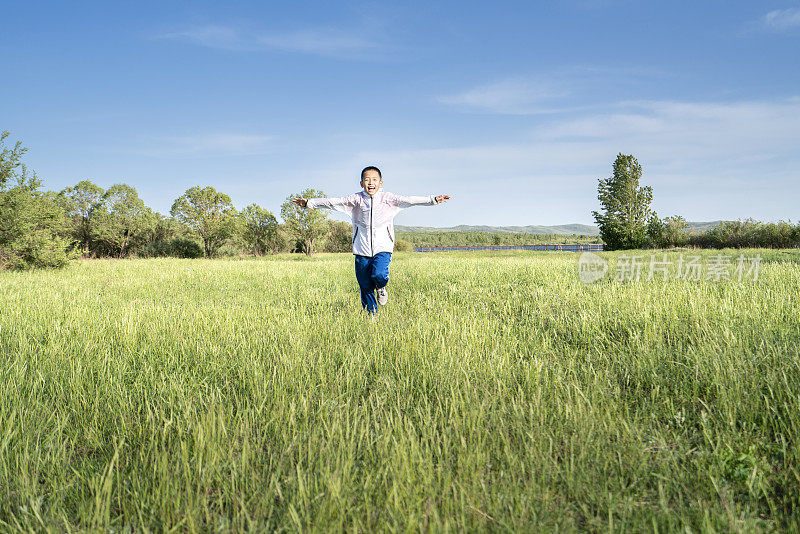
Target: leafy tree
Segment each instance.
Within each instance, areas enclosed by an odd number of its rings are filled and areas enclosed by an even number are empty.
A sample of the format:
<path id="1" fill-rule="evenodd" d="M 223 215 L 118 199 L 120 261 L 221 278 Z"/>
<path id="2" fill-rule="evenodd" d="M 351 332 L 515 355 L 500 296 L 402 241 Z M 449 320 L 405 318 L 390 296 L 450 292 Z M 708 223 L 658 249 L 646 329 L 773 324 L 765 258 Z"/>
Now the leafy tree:
<path id="1" fill-rule="evenodd" d="M 402 251 L 412 251 L 414 247 L 412 243 L 403 239 L 398 237 L 395 242 L 394 249 L 399 252 Z"/>
<path id="2" fill-rule="evenodd" d="M 147 227 L 148 220 L 152 212 L 139 197 L 136 189 L 126 184 L 115 184 L 107 190 L 103 196 L 101 206 L 95 210 L 94 219 L 95 219 L 94 238 L 105 245 L 107 251 L 120 258 L 125 257 L 129 250 L 130 245 L 141 239 Z"/>
<path id="3" fill-rule="evenodd" d="M 171 217 L 166 217 L 156 212 L 150 211 L 146 214 L 146 227 L 140 239 L 137 240 L 135 248 L 130 251 L 141 257 L 164 257 L 197 258 L 204 256 L 204 251 L 197 239 L 186 225 Z"/>
<path id="4" fill-rule="evenodd" d="M 255 204 L 252 204 L 244 209 L 241 214 L 243 220 L 244 226 L 242 237 L 245 243 L 252 251 L 254 255 L 260 255 L 270 252 L 275 252 L 279 245 L 280 241 L 278 229 L 278 222 L 274 215 L 269 211 Z"/>
<path id="5" fill-rule="evenodd" d="M 29 174 L 21 158 L 27 150 L 18 141 L 13 148 L 6 147 L 5 142 L 10 133 L 5 131 L 0 134 L 0 267 L 20 269 L 35 267 L 60 267 L 65 265 L 72 254 L 68 253 L 69 240 L 63 233 L 66 223 L 66 214 L 57 201 L 55 194 L 38 191 L 41 183 L 35 173 Z"/>
<path id="6" fill-rule="evenodd" d="M 5 140 L 11 133 L 7 131 L 3 131 L 0 135 L 0 188 L 5 188 L 8 182 L 11 178 L 15 178 L 19 181 L 27 181 L 28 178 L 27 171 L 21 159 L 25 152 L 27 152 L 27 148 L 22 146 L 21 141 L 17 141 L 14 148 L 10 148 L 5 145 Z"/>
<path id="7" fill-rule="evenodd" d="M 63 200 L 63 204 L 67 213 L 73 220 L 72 234 L 84 255 L 90 251 L 92 235 L 92 218 L 95 211 L 102 204 L 104 192 L 102 188 L 87 180 L 82 180 L 73 187 L 69 187 L 62 190 L 59 195 Z"/>
<path id="8" fill-rule="evenodd" d="M 656 214 L 652 214 L 648 222 L 646 231 L 647 235 L 647 245 L 653 248 L 663 248 L 667 246 L 663 234 L 665 225 Z"/>
<path id="9" fill-rule="evenodd" d="M 324 248 L 325 252 L 352 252 L 353 232 L 352 225 L 346 222 L 340 221 L 329 221 L 328 232 Z"/>
<path id="10" fill-rule="evenodd" d="M 149 209 L 145 216 L 145 223 L 141 238 L 141 246 L 146 246 L 152 243 L 166 241 L 181 233 L 186 227 L 171 217 L 167 217 Z"/>
<path id="11" fill-rule="evenodd" d="M 302 252 L 310 256 L 314 249 L 316 242 L 324 237 L 327 231 L 327 215 L 320 210 L 303 208 L 293 203 L 291 199 L 296 197 L 311 198 L 324 197 L 325 193 L 312 189 L 307 189 L 298 195 L 290 195 L 282 205 L 281 210 L 281 216 L 291 237 L 300 243 Z"/>
<path id="12" fill-rule="evenodd" d="M 164 243 L 179 237 L 190 237 L 192 233 L 188 226 L 176 220 L 172 217 L 166 217 L 154 211 L 150 211 L 146 217 L 146 225 L 140 243 L 139 247 L 148 247 L 155 243 Z"/>
<path id="13" fill-rule="evenodd" d="M 684 218 L 676 215 L 677 216 L 667 217 L 663 220 L 662 235 L 665 246 L 680 247 L 686 246 L 689 242 L 688 225 Z"/>
<path id="14" fill-rule="evenodd" d="M 188 190 L 174 202 L 171 211 L 172 216 L 189 227 L 203 242 L 205 256 L 210 258 L 216 253 L 224 242 L 235 233 L 237 222 L 237 214 L 229 196 L 219 192 L 210 186 L 203 188 L 196 186 Z"/>
<path id="15" fill-rule="evenodd" d="M 605 179 L 599 179 L 598 198 L 603 208 L 603 212 L 592 211 L 592 213 L 599 228 L 602 239 L 610 250 L 620 249 L 641 248 L 647 241 L 647 225 L 653 214 L 650 205 L 652 198 L 652 187 L 639 187 L 642 171 L 642 167 L 633 155 L 624 155 L 620 153 L 613 164 L 613 175 Z"/>

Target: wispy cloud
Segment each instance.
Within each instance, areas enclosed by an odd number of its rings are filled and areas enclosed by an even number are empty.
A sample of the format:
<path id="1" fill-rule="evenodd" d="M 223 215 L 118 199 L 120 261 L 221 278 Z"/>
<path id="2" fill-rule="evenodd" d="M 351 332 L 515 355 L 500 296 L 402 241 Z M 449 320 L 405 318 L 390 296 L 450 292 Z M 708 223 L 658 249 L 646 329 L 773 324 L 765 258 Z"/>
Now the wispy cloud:
<path id="1" fill-rule="evenodd" d="M 572 119 L 553 119 L 534 129 L 526 142 L 517 144 L 483 145 L 404 152 L 399 153 L 408 163 L 415 161 L 441 169 L 455 167 L 470 175 L 516 175 L 538 171 L 575 173 L 606 166 L 610 157 L 621 151 L 639 153 L 652 164 L 661 168 L 714 169 L 721 172 L 736 171 L 741 160 L 765 160 L 800 163 L 800 156 L 796 149 L 796 139 L 800 138 L 800 97 L 777 101 L 748 101 L 727 103 L 701 102 L 644 101 L 619 103 L 606 113 L 591 112 Z M 741 175 L 750 175 L 753 169 L 742 169 Z"/>
<path id="2" fill-rule="evenodd" d="M 793 98 L 779 101 L 701 102 L 647 101 L 620 103 L 606 113 L 595 113 L 569 120 L 555 121 L 538 129 L 536 137 L 542 142 L 581 142 L 623 147 L 639 147 L 647 152 L 651 161 L 663 167 L 678 168 L 680 162 L 692 161 L 692 169 L 718 170 L 727 169 L 735 172 L 739 161 L 770 160 L 797 163 L 800 159 L 795 152 L 796 139 L 800 137 L 800 99 Z"/>
<path id="3" fill-rule="evenodd" d="M 258 43 L 266 47 L 288 51 L 322 55 L 331 56 L 351 56 L 374 49 L 378 46 L 377 42 L 364 39 L 345 32 L 329 30 L 307 30 L 284 34 L 261 35 L 257 39 Z"/>
<path id="4" fill-rule="evenodd" d="M 252 45 L 248 45 L 247 41 L 239 31 L 233 28 L 221 26 L 209 25 L 204 26 L 193 27 L 178 31 L 161 34 L 156 36 L 156 38 L 183 41 L 205 47 L 232 50 L 244 50 L 251 49 Z"/>
<path id="5" fill-rule="evenodd" d="M 614 156 L 620 152 L 635 154 L 645 168 L 645 183 L 655 186 L 656 208 L 665 215 L 677 213 L 699 220 L 753 216 L 767 221 L 796 216 L 796 210 L 783 199 L 800 195 L 800 158 L 795 145 L 800 135 L 800 97 L 775 101 L 706 102 L 645 101 L 620 103 L 603 113 L 592 111 L 570 119 L 552 118 L 518 143 L 446 147 L 423 150 L 359 153 L 357 161 L 379 161 L 390 182 L 393 176 L 403 176 L 399 190 L 427 190 L 433 182 L 437 189 L 459 195 L 467 212 L 480 213 L 485 205 L 504 205 L 511 214 L 517 208 L 528 214 L 533 201 L 536 208 L 531 220 L 544 224 L 571 221 L 589 222 L 588 215 L 595 206 L 597 179 L 609 175 Z M 494 222 L 511 222 L 498 218 Z"/>
<path id="6" fill-rule="evenodd" d="M 800 8 L 789 8 L 785 9 L 771 11 L 764 16 L 762 20 L 762 23 L 765 28 L 772 31 L 785 31 L 800 27 Z"/>
<path id="7" fill-rule="evenodd" d="M 627 67 L 613 67 L 574 65 L 551 72 L 529 77 L 513 77 L 478 86 L 452 95 L 440 96 L 435 100 L 464 112 L 477 112 L 516 115 L 531 115 L 560 113 L 591 109 L 599 88 L 616 88 L 620 86 L 637 87 L 643 82 L 664 77 L 665 73 L 653 68 Z M 582 103 L 574 105 L 575 100 Z"/>
<path id="8" fill-rule="evenodd" d="M 257 32 L 231 26 L 207 25 L 193 27 L 161 34 L 156 38 L 181 41 L 205 47 L 227 50 L 256 51 L 266 51 L 270 50 L 318 55 L 344 59 L 367 59 L 382 46 L 378 38 L 371 39 L 356 35 L 356 33 L 330 28 L 313 28 L 287 32 Z M 363 31 L 358 33 L 363 36 Z"/>
<path id="9" fill-rule="evenodd" d="M 547 113 L 552 111 L 546 104 L 557 98 L 567 96 L 569 92 L 563 88 L 557 87 L 551 82 L 528 80 L 516 78 L 501 81 L 477 87 L 458 94 L 436 98 L 439 102 L 469 111 L 481 111 L 504 114 L 528 114 Z"/>
<path id="10" fill-rule="evenodd" d="M 275 136 L 228 133 L 212 133 L 184 136 L 171 136 L 152 138 L 143 142 L 141 147 L 134 149 L 137 154 L 154 157 L 210 157 L 260 155 L 271 152 L 274 148 Z"/>

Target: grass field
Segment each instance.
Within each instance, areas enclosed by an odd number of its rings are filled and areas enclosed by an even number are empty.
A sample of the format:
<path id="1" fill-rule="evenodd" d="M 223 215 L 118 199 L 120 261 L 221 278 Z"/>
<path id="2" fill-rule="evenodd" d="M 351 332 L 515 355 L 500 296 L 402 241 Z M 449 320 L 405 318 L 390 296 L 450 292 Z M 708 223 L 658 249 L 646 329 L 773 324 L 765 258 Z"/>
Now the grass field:
<path id="1" fill-rule="evenodd" d="M 531 531 L 537 530 L 754 531 L 800 530 L 800 262 L 797 253 L 761 251 L 764 261 L 757 281 L 725 282 L 667 280 L 581 284 L 576 273 L 576 253 L 395 254 L 388 305 L 374 322 L 361 314 L 351 255 L 287 256 L 241 260 L 102 260 L 77 262 L 65 270 L 0 274 L 0 530 L 166 530 Z"/>

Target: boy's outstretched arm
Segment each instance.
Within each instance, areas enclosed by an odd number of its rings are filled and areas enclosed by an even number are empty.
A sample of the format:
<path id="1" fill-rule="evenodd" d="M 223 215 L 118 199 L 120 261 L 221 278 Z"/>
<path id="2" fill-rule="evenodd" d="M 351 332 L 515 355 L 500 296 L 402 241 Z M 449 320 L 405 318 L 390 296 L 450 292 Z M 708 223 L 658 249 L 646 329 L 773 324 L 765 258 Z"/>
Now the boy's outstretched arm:
<path id="1" fill-rule="evenodd" d="M 389 202 L 394 205 L 400 208 L 405 208 L 420 205 L 435 205 L 445 202 L 450 199 L 449 195 L 412 196 L 405 196 L 392 194 L 387 194 Z"/>
<path id="2" fill-rule="evenodd" d="M 323 208 L 335 210 L 352 216 L 352 209 L 355 204 L 357 195 L 350 195 L 346 197 L 332 198 L 327 197 L 308 199 L 301 197 L 292 198 L 292 202 L 302 207 L 310 209 Z"/>

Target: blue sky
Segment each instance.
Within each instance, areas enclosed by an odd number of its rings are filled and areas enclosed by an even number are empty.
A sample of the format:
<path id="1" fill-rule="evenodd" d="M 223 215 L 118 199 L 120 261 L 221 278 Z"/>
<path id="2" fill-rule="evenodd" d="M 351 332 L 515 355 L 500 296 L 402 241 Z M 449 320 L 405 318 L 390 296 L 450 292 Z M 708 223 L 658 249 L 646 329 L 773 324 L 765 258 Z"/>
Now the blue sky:
<path id="1" fill-rule="evenodd" d="M 397 223 L 440 226 L 463 224 L 503 225 L 593 223 L 598 178 L 608 176 L 617 152 L 635 154 L 644 168 L 643 183 L 654 187 L 654 207 L 661 216 L 680 214 L 691 220 L 754 218 L 797 221 L 800 168 L 800 1 L 731 1 L 555 0 L 547 2 L 38 2 L 5 2 L 0 40 L 0 126 L 29 147 L 26 161 L 54 191 L 87 178 L 104 187 L 121 182 L 135 186 L 147 204 L 166 215 L 174 199 L 192 185 L 210 185 L 230 195 L 239 209 L 254 202 L 276 212 L 286 196 L 311 186 L 338 197 L 358 190 L 358 171 L 370 163 L 382 167 L 385 190 L 401 194 L 450 194 L 453 198 L 446 207 L 409 209 L 398 216 Z"/>

